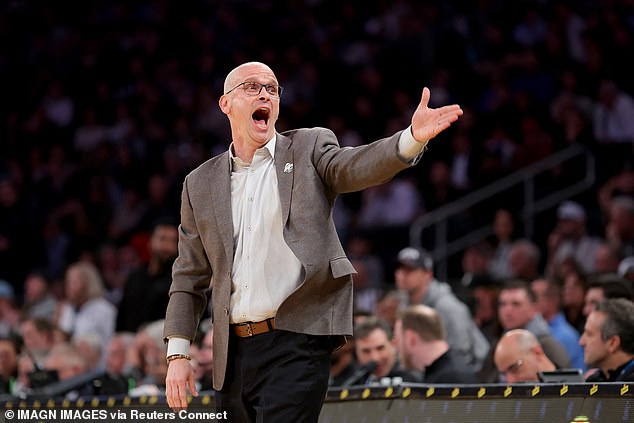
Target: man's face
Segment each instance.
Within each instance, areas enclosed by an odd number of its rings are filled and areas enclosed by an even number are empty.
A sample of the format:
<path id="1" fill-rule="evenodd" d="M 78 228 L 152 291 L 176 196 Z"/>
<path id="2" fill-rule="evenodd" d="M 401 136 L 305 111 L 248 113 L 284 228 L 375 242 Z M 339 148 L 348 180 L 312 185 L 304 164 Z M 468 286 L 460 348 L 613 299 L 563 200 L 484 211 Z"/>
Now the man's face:
<path id="1" fill-rule="evenodd" d="M 386 333 L 380 329 L 376 329 L 364 338 L 355 338 L 355 345 L 357 358 L 360 365 L 364 365 L 372 361 L 376 361 L 377 365 L 374 375 L 379 378 L 386 376 L 392 369 L 396 361 L 396 349 L 388 338 Z"/>
<path id="2" fill-rule="evenodd" d="M 531 282 L 531 288 L 537 298 L 536 307 L 542 315 L 547 316 L 551 312 L 556 312 L 556 306 L 548 295 L 548 282 L 543 279 L 539 279 Z"/>
<path id="3" fill-rule="evenodd" d="M 588 316 L 591 312 L 595 310 L 599 302 L 605 299 L 604 293 L 602 288 L 597 287 L 590 287 L 586 293 L 585 298 L 583 310 L 583 315 Z"/>
<path id="4" fill-rule="evenodd" d="M 505 350 L 495 354 L 495 364 L 498 370 L 508 383 L 526 382 L 533 381 L 538 381 L 538 374 L 539 368 L 536 355 L 532 351 L 522 352 L 516 348 Z"/>
<path id="5" fill-rule="evenodd" d="M 20 324 L 20 332 L 25 345 L 28 350 L 34 351 L 41 350 L 45 350 L 51 347 L 52 341 L 47 335 L 46 332 L 40 332 L 32 321 L 28 320 Z"/>
<path id="6" fill-rule="evenodd" d="M 509 330 L 513 329 L 522 328 L 534 317 L 537 311 L 534 304 L 530 300 L 524 289 L 505 289 L 500 292 L 498 304 L 498 315 L 500 323 L 505 330 Z"/>
<path id="7" fill-rule="evenodd" d="M 420 268 L 415 268 L 401 265 L 397 267 L 395 274 L 395 281 L 397 289 L 408 292 L 416 291 L 422 285 L 428 283 L 431 279 L 431 274 L 432 273 Z"/>
<path id="8" fill-rule="evenodd" d="M 152 253 L 158 257 L 161 262 L 168 262 L 176 257 L 178 252 L 178 231 L 176 227 L 168 225 L 160 225 L 162 226 L 157 226 L 153 232 L 151 239 L 151 247 Z"/>
<path id="9" fill-rule="evenodd" d="M 609 345 L 610 340 L 603 340 L 601 334 L 601 329 L 606 317 L 603 312 L 592 311 L 588 316 L 585 325 L 584 330 L 579 342 L 584 350 L 584 362 L 590 367 L 595 367 L 602 368 L 602 363 L 610 356 Z"/>
<path id="10" fill-rule="evenodd" d="M 234 142 L 256 149 L 265 145 L 275 135 L 275 124 L 279 115 L 280 98 L 270 95 L 267 90 L 263 87 L 258 95 L 251 96 L 246 93 L 242 86 L 238 86 L 235 90 L 222 96 L 219 102 L 221 109 L 229 118 Z M 272 70 L 266 65 L 255 63 L 241 67 L 237 70 L 230 89 L 244 82 L 254 82 L 277 86 L 278 82 Z"/>

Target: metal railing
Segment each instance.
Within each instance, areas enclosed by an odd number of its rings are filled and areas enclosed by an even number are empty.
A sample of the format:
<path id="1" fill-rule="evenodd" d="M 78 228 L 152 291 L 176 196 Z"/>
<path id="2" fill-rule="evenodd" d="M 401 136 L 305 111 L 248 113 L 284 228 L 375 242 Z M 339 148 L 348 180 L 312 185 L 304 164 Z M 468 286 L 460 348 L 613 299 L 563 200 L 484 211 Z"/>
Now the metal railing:
<path id="1" fill-rule="evenodd" d="M 486 200 L 495 201 L 495 197 L 514 187 L 523 187 L 523 203 L 519 217 L 523 221 L 524 235 L 528 238 L 533 237 L 535 216 L 539 213 L 552 208 L 561 202 L 587 190 L 592 187 L 596 179 L 595 170 L 595 159 L 591 152 L 583 146 L 575 144 L 500 180 L 468 194 L 457 200 L 426 213 L 411 224 L 410 229 L 410 243 L 415 246 L 427 248 L 422 241 L 423 230 L 433 229 L 433 248 L 429 249 L 434 259 L 436 276 L 440 278 L 447 279 L 447 262 L 449 257 L 484 239 L 493 233 L 491 224 L 474 229 L 456 239 L 450 240 L 448 234 L 448 223 L 450 218 L 464 212 L 469 208 Z M 560 190 L 546 195 L 542 198 L 535 198 L 536 178 L 546 172 L 561 164 L 580 158 L 585 158 L 585 168 L 584 177 Z"/>

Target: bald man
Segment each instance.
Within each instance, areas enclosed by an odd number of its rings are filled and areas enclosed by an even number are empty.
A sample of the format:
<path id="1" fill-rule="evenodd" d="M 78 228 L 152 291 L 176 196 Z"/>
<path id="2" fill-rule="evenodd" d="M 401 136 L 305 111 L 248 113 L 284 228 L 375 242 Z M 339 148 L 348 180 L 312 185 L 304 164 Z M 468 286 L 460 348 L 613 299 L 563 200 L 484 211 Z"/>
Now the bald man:
<path id="1" fill-rule="evenodd" d="M 553 371 L 557 368 L 553 363 L 546 355 L 535 335 L 524 329 L 514 329 L 504 334 L 499 341 L 496 347 L 494 357 L 495 364 L 499 372 L 508 383 L 527 382 L 539 381 L 538 373 L 545 371 Z"/>

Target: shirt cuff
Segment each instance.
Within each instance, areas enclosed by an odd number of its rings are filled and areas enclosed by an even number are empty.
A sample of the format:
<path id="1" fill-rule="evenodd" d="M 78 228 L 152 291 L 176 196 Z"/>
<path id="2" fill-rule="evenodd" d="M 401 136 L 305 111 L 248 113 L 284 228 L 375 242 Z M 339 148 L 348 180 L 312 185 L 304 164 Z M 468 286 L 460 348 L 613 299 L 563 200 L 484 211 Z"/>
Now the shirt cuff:
<path id="1" fill-rule="evenodd" d="M 190 349 L 190 342 L 187 338 L 174 337 L 170 337 L 168 340 L 167 351 L 166 356 L 177 354 L 189 355 Z"/>
<path id="2" fill-rule="evenodd" d="M 417 141 L 413 136 L 411 130 L 411 124 L 402 132 L 399 138 L 398 145 L 398 154 L 406 161 L 411 164 L 416 164 L 419 160 L 425 148 L 427 143 L 422 143 Z"/>

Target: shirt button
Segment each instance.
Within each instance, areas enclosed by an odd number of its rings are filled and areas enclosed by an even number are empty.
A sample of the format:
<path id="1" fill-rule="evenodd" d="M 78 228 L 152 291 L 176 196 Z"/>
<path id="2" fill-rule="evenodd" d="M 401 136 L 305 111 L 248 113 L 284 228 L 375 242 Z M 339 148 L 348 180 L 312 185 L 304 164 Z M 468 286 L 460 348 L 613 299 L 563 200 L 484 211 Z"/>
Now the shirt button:
<path id="1" fill-rule="evenodd" d="M 249 197 L 248 199 L 249 201 L 253 201 L 253 197 Z"/>

